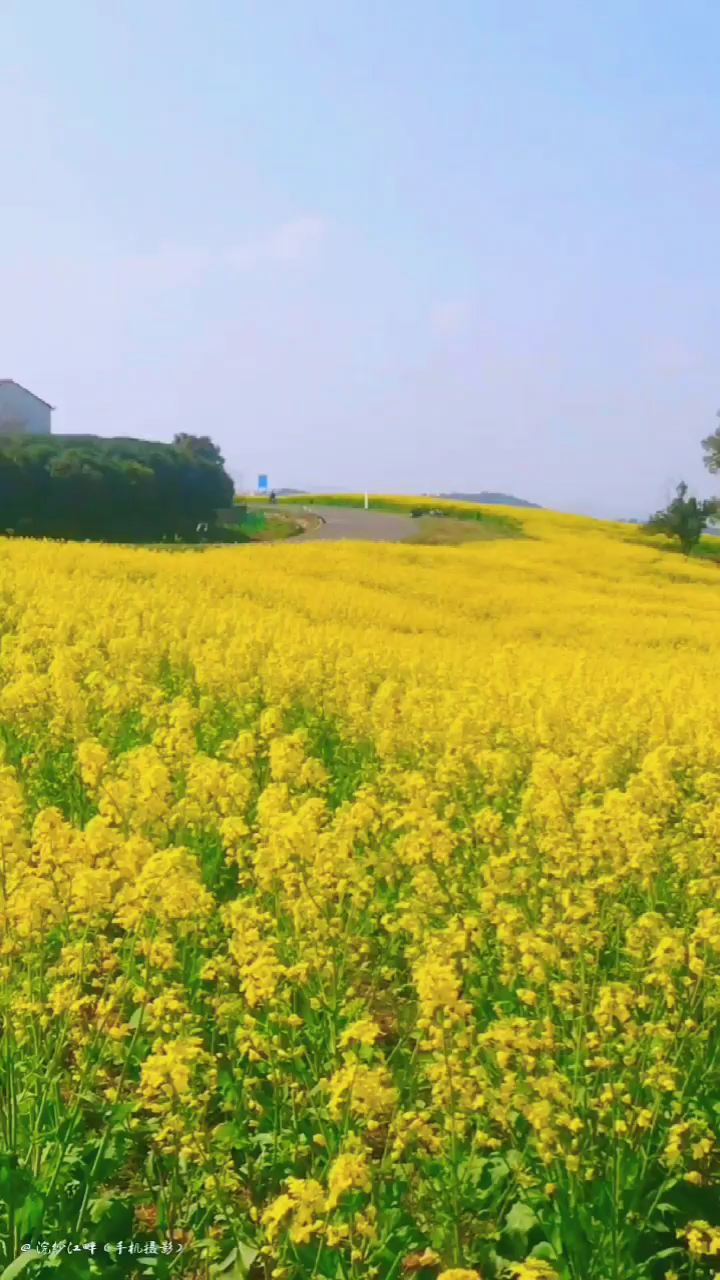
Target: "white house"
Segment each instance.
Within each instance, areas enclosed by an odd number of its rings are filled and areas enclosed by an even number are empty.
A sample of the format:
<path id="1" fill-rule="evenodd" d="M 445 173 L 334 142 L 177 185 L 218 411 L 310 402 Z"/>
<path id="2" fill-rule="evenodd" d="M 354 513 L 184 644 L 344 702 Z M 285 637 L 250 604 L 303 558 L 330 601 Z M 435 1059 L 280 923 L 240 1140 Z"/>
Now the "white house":
<path id="1" fill-rule="evenodd" d="M 0 379 L 0 435 L 21 434 L 46 435 L 51 434 L 51 414 L 53 407 L 28 390 L 11 379 Z"/>

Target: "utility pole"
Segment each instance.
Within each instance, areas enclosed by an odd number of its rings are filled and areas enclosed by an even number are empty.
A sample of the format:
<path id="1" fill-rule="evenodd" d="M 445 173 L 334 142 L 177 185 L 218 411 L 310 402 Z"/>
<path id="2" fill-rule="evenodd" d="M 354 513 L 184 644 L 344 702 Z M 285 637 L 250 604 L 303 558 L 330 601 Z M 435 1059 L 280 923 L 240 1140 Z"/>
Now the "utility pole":
<path id="1" fill-rule="evenodd" d="M 369 503 L 368 498 L 368 493 L 366 490 L 364 497 L 364 506 L 365 510 L 368 510 Z"/>

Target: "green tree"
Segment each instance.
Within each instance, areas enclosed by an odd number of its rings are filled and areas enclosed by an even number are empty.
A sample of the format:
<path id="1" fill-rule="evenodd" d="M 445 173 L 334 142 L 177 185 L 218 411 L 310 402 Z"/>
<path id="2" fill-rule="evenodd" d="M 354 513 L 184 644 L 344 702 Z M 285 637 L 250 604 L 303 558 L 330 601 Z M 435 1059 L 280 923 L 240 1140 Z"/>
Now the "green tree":
<path id="1" fill-rule="evenodd" d="M 688 556 L 699 541 L 709 521 L 718 512 L 718 499 L 701 500 L 688 496 L 688 485 L 682 481 L 677 487 L 676 496 L 666 508 L 655 513 L 646 524 L 646 529 L 652 533 L 663 533 L 679 540 L 681 549 L 684 555 Z"/>
<path id="2" fill-rule="evenodd" d="M 186 433 L 177 433 L 173 439 L 173 445 L 189 455 L 193 460 L 212 463 L 221 467 L 224 466 L 224 459 L 218 446 L 207 436 L 198 436 Z"/>
<path id="3" fill-rule="evenodd" d="M 720 469 L 720 425 L 713 433 L 701 441 L 704 452 L 704 464 L 711 473 L 717 473 Z M 720 411 L 716 415 L 720 420 Z"/>
<path id="4" fill-rule="evenodd" d="M 66 436 L 33 437 L 19 435 L 0 439 L 0 531 L 10 529 L 25 535 L 141 542 L 175 538 L 196 541 L 198 525 L 214 526 L 217 510 L 231 506 L 235 488 L 209 438 L 185 438 L 185 442 L 169 444 L 120 437 Z"/>

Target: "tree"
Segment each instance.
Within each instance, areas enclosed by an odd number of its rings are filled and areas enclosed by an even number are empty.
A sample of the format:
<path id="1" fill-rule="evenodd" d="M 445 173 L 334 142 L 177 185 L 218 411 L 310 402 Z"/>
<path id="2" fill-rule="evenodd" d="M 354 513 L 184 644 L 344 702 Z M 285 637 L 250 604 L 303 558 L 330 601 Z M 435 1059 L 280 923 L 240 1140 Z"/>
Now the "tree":
<path id="1" fill-rule="evenodd" d="M 720 469 L 720 426 L 714 430 L 716 431 L 701 441 L 704 452 L 704 464 L 711 473 L 717 473 Z M 720 420 L 720 411 L 716 415 Z"/>
<path id="2" fill-rule="evenodd" d="M 719 504 L 717 499 L 699 500 L 694 497 L 688 497 L 688 485 L 682 481 L 677 487 L 676 496 L 666 508 L 655 513 L 646 524 L 646 529 L 652 533 L 663 533 L 669 536 L 678 538 L 683 554 L 688 556 L 699 540 L 710 519 L 717 513 Z M 720 468 L 720 454 L 718 454 L 718 465 Z"/>
<path id="3" fill-rule="evenodd" d="M 209 462 L 219 466 L 224 466 L 224 459 L 218 446 L 207 436 L 198 436 L 186 433 L 177 433 L 173 439 L 173 445 L 189 455 L 195 461 Z"/>
<path id="4" fill-rule="evenodd" d="M 106 541 L 154 541 L 176 537 L 196 541 L 198 523 L 214 525 L 217 510 L 231 506 L 235 488 L 223 465 L 211 457 L 212 442 L 201 438 L 199 454 L 191 446 L 120 438 L 41 436 L 17 436 L 0 438 L 0 529 L 20 529 L 31 536 L 100 539 Z"/>

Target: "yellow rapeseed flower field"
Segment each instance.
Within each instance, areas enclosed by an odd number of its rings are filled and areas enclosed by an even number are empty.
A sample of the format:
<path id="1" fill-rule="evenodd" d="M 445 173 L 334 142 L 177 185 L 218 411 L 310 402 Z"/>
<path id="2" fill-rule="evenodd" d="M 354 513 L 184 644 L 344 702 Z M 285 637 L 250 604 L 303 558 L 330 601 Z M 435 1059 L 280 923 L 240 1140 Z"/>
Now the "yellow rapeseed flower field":
<path id="1" fill-rule="evenodd" d="M 225 1276 L 226 1280 L 494 1280 L 652 1280 L 711 1277 L 720 1265 L 720 577 L 715 564 L 684 560 L 628 528 L 537 511 L 512 511 L 527 536 L 462 548 L 348 544 L 214 549 L 202 555 L 19 541 L 0 541 L 0 1271 L 24 1253 L 30 1276 Z"/>

